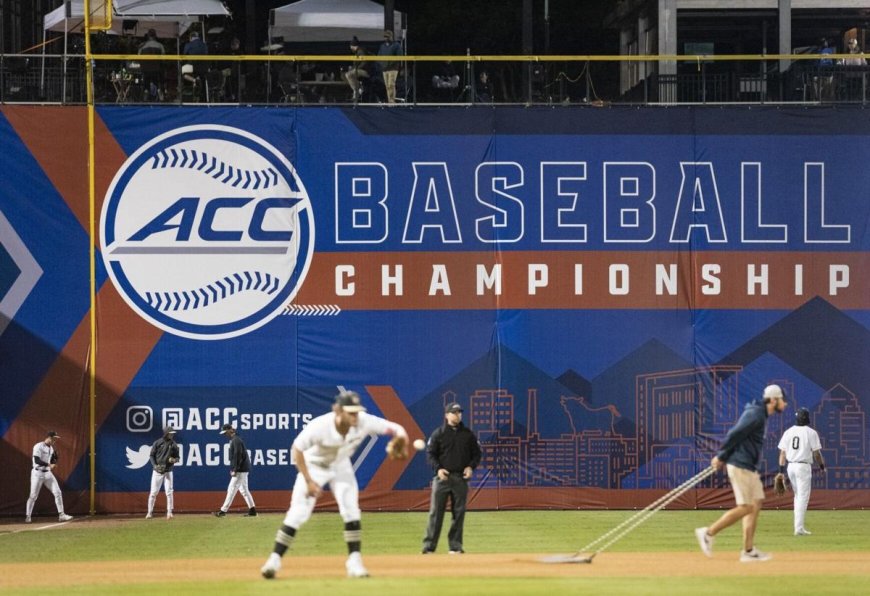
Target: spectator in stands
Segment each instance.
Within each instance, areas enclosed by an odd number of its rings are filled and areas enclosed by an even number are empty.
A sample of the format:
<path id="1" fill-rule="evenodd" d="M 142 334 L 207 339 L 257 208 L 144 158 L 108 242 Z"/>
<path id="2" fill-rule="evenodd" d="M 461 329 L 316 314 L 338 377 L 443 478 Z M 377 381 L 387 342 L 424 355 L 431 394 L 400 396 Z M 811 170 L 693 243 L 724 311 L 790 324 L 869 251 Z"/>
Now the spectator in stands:
<path id="1" fill-rule="evenodd" d="M 191 61 L 193 64 L 186 64 L 182 66 L 182 78 L 192 92 L 192 95 L 198 100 L 203 88 L 206 74 L 208 69 L 207 63 L 203 61 Z M 185 45 L 182 52 L 183 55 L 208 55 L 208 47 L 202 39 L 197 31 L 191 31 L 189 35 L 189 40 Z"/>
<path id="2" fill-rule="evenodd" d="M 145 98 L 148 101 L 162 101 L 164 96 L 162 85 L 163 83 L 163 63 L 159 61 L 143 61 L 141 68 L 142 70 Z M 148 30 L 146 37 L 146 41 L 140 46 L 138 51 L 139 55 L 165 55 L 165 48 L 157 39 L 156 31 L 153 28 Z"/>
<path id="3" fill-rule="evenodd" d="M 208 49 L 206 44 L 200 37 L 199 33 L 196 31 L 192 31 L 189 36 L 189 40 L 185 45 L 183 49 L 183 55 L 208 55 Z"/>
<path id="4" fill-rule="evenodd" d="M 851 56 L 843 60 L 844 65 L 849 66 L 866 66 L 866 61 L 863 55 L 863 52 L 859 46 L 857 38 L 850 38 L 847 44 L 849 55 Z"/>
<path id="5" fill-rule="evenodd" d="M 822 56 L 819 61 L 819 67 L 825 68 L 833 66 L 833 60 L 829 56 L 835 53 L 834 48 L 829 45 L 827 38 L 822 38 L 820 43 L 821 43 L 820 51 L 819 52 Z"/>
<path id="6" fill-rule="evenodd" d="M 490 78 L 488 73 L 486 70 L 482 70 L 479 75 L 479 77 L 475 87 L 475 101 L 481 103 L 493 103 L 493 92 Z"/>
<path id="7" fill-rule="evenodd" d="M 814 82 L 816 97 L 817 101 L 823 101 L 833 99 L 833 74 L 830 70 L 833 65 L 833 59 L 828 57 L 836 52 L 826 38 L 822 38 L 820 44 L 820 49 L 819 53 L 822 57 L 818 60 L 819 72 L 814 78 Z"/>
<path id="8" fill-rule="evenodd" d="M 165 54 L 165 48 L 157 39 L 157 35 L 155 29 L 152 28 L 147 31 L 145 42 L 138 48 L 138 54 L 157 55 L 157 54 L 161 55 Z"/>
<path id="9" fill-rule="evenodd" d="M 843 60 L 843 66 L 848 67 L 843 79 L 845 95 L 849 100 L 863 100 L 865 97 L 865 92 L 866 88 L 865 79 L 867 75 L 866 70 L 867 63 L 857 39 L 853 37 L 848 40 L 847 45 L 849 56 Z"/>
<path id="10" fill-rule="evenodd" d="M 387 102 L 391 104 L 395 103 L 396 93 L 396 84 L 400 63 L 396 61 L 379 62 L 382 71 L 384 84 L 386 88 L 386 92 Z M 401 56 L 401 43 L 394 41 L 394 33 L 389 30 L 385 30 L 383 43 L 379 46 L 378 56 Z"/>
<path id="11" fill-rule="evenodd" d="M 369 65 L 367 61 L 357 60 L 344 72 L 344 77 L 350 86 L 353 92 L 353 98 L 355 101 L 362 98 L 362 90 L 361 81 L 370 79 Z M 358 58 L 362 58 L 368 54 L 360 44 L 358 39 L 355 35 L 350 44 L 350 48 L 354 56 Z"/>

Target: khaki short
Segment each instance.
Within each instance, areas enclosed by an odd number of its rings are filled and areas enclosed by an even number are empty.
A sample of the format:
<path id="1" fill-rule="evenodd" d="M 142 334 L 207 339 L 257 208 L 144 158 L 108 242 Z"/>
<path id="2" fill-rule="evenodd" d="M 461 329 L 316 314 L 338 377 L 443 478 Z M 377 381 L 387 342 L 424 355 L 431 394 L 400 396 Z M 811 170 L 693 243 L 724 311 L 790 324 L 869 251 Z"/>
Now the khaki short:
<path id="1" fill-rule="evenodd" d="M 727 472 L 734 494 L 737 505 L 752 505 L 757 501 L 764 500 L 765 496 L 763 487 L 760 476 L 757 472 L 727 464 Z"/>

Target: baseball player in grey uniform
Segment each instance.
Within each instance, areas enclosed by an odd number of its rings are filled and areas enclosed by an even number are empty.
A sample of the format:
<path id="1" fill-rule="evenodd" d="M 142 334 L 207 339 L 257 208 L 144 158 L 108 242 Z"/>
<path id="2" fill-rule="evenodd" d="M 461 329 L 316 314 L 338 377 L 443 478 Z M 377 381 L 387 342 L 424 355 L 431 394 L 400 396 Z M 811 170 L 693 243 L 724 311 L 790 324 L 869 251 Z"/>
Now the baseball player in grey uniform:
<path id="1" fill-rule="evenodd" d="M 825 471 L 825 465 L 821 450 L 820 440 L 817 432 L 809 426 L 810 422 L 809 411 L 805 408 L 799 408 L 796 413 L 796 424 L 785 431 L 778 445 L 780 450 L 779 457 L 780 472 L 787 474 L 794 492 L 794 535 L 799 536 L 812 534 L 805 527 L 805 518 L 811 491 L 813 460 L 817 463 L 821 471 Z"/>
<path id="2" fill-rule="evenodd" d="M 26 523 L 31 523 L 31 517 L 35 502 L 42 487 L 46 486 L 53 494 L 59 517 L 59 521 L 63 522 L 73 520 L 72 516 L 65 514 L 63 504 L 62 493 L 55 477 L 52 472 L 58 460 L 57 453 L 53 446 L 60 437 L 55 431 L 49 431 L 45 439 L 34 445 L 32 452 L 32 464 L 30 493 L 26 505 Z"/>
<path id="3" fill-rule="evenodd" d="M 180 455 L 178 445 L 175 441 L 176 431 L 171 427 L 167 427 L 164 431 L 164 435 L 153 443 L 150 454 L 150 462 L 153 469 L 146 518 L 151 520 L 156 499 L 162 483 L 166 495 L 167 505 L 167 520 L 173 519 L 174 488 L 173 465 L 179 461 Z"/>
<path id="4" fill-rule="evenodd" d="M 367 437 L 378 435 L 402 436 L 407 441 L 407 433 L 401 425 L 367 413 L 357 393 L 342 391 L 336 398 L 332 411 L 314 419 L 299 433 L 292 446 L 292 458 L 298 472 L 292 494 L 290 507 L 276 536 L 273 551 L 261 569 L 262 576 L 270 580 L 281 569 L 281 558 L 290 546 L 298 530 L 310 517 L 324 485 L 330 485 L 344 523 L 344 537 L 349 555 L 346 564 L 347 575 L 352 578 L 369 577 L 361 557 L 361 513 L 358 502 L 358 486 L 350 458 Z"/>
<path id="5" fill-rule="evenodd" d="M 224 503 L 219 510 L 214 512 L 215 517 L 224 517 L 231 506 L 237 492 L 241 493 L 249 509 L 245 515 L 251 517 L 257 516 L 254 500 L 248 488 L 248 476 L 251 467 L 250 458 L 244 443 L 232 425 L 227 423 L 223 425 L 220 435 L 224 435 L 230 440 L 229 449 L 230 470 L 231 478 Z"/>

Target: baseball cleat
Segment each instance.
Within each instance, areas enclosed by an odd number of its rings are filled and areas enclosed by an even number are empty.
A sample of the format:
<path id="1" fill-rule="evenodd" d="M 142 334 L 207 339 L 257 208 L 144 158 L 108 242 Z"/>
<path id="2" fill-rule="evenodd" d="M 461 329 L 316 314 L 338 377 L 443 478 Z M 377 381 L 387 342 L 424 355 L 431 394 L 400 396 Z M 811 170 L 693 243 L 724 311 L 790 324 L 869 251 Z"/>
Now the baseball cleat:
<path id="1" fill-rule="evenodd" d="M 369 577 L 369 574 L 362 562 L 361 556 L 359 552 L 355 552 L 350 554 L 346 562 L 346 567 L 348 578 L 362 578 Z"/>
<path id="2" fill-rule="evenodd" d="M 31 517 L 29 516 L 28 515 L 25 519 L 25 523 L 32 523 Z"/>
<path id="3" fill-rule="evenodd" d="M 145 519 L 151 519 L 153 518 L 153 514 L 149 512 L 149 513 L 146 514 Z"/>
<path id="4" fill-rule="evenodd" d="M 69 521 L 73 519 L 73 516 L 68 515 L 64 513 L 60 513 L 58 518 L 60 522 L 64 522 Z"/>
<path id="5" fill-rule="evenodd" d="M 218 511 L 213 512 L 213 516 L 221 518 L 222 517 L 226 517 L 226 512 L 222 510 L 218 510 Z"/>
<path id="6" fill-rule="evenodd" d="M 449 554 L 451 555 L 464 554 L 465 551 L 461 549 L 457 549 L 459 550 L 449 550 L 448 553 Z"/>
<path id="7" fill-rule="evenodd" d="M 244 516 L 249 517 L 254 517 L 258 516 L 256 509 L 253 507 L 248 510 L 248 512 L 244 514 Z"/>
<path id="8" fill-rule="evenodd" d="M 261 569 L 261 575 L 266 579 L 273 579 L 281 567 L 281 561 L 280 556 L 275 553 L 272 553 L 267 560 Z"/>
<path id="9" fill-rule="evenodd" d="M 807 535 L 807 536 L 812 534 L 812 533 L 804 528 L 795 531 L 794 535 L 797 536 Z"/>
<path id="10" fill-rule="evenodd" d="M 713 557 L 713 546 L 714 538 L 707 533 L 707 527 L 704 527 L 695 529 L 695 534 L 701 550 L 708 557 Z"/>
<path id="11" fill-rule="evenodd" d="M 172 520 L 173 518 L 174 517 L 172 512 L 167 512 L 166 517 L 167 520 Z"/>
<path id="12" fill-rule="evenodd" d="M 758 562 L 767 561 L 771 559 L 773 555 L 758 550 L 757 548 L 753 547 L 753 549 L 749 551 L 744 551 L 741 553 L 740 560 L 741 563 Z"/>

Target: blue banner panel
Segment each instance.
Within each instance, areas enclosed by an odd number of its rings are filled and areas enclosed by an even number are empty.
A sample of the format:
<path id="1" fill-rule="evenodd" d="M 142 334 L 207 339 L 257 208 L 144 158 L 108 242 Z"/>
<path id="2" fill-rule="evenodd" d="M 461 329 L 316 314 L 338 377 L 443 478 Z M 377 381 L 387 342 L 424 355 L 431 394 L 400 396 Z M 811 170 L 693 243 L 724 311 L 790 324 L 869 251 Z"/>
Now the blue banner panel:
<path id="1" fill-rule="evenodd" d="M 760 470 L 767 482 L 777 467 L 779 437 L 794 423 L 795 407 L 807 407 L 830 472 L 813 479 L 827 506 L 870 503 L 870 371 L 870 203 L 867 199 L 870 122 L 853 111 L 720 108 L 569 110 L 542 108 L 383 109 L 139 108 L 124 106 L 99 109 L 97 221 L 97 492 L 118 497 L 111 508 L 143 510 L 150 477 L 147 449 L 168 423 L 178 428 L 183 458 L 176 470 L 176 488 L 193 508 L 213 509 L 227 482 L 226 442 L 217 432 L 224 422 L 236 424 L 252 455 L 251 489 L 271 495 L 289 491 L 295 478 L 289 446 L 308 420 L 327 411 L 341 388 L 358 390 L 370 412 L 401 423 L 414 438 L 427 436 L 444 421 L 444 404 L 458 400 L 483 449 L 472 506 L 501 508 L 643 506 L 647 489 L 671 489 L 706 467 L 747 403 L 760 397 L 765 384 L 778 383 L 791 398 L 788 411 L 769 418 Z M 418 508 L 433 475 L 422 453 L 401 466 L 385 460 L 383 438 L 366 442 L 354 456 L 365 508 Z M 49 279 L 74 278 L 78 300 L 57 305 L 58 317 L 79 323 L 86 314 L 87 251 L 80 223 L 54 219 L 52 241 L 79 244 L 37 259 Z M 1 428 L 13 428 L 51 361 L 35 357 L 2 413 Z M 38 237 L 48 213 L 23 218 L 29 194 L 0 197 L 0 210 L 25 245 Z M 724 473 L 705 481 L 681 506 L 718 506 L 731 502 Z M 0 338 L 28 336 L 27 352 L 40 353 L 34 340 L 51 321 L 20 312 Z M 87 441 L 77 441 L 66 482 L 72 491 L 88 488 Z M 24 265 L 5 235 L 0 256 L 0 289 L 12 287 Z M 87 391 L 80 381 L 57 397 L 87 407 Z M 12 148 L 23 132 L 0 128 Z M 57 333 L 76 346 L 81 328 Z M 39 181 L 38 164 L 19 174 Z M 16 164 L 33 160 L 22 147 Z"/>

